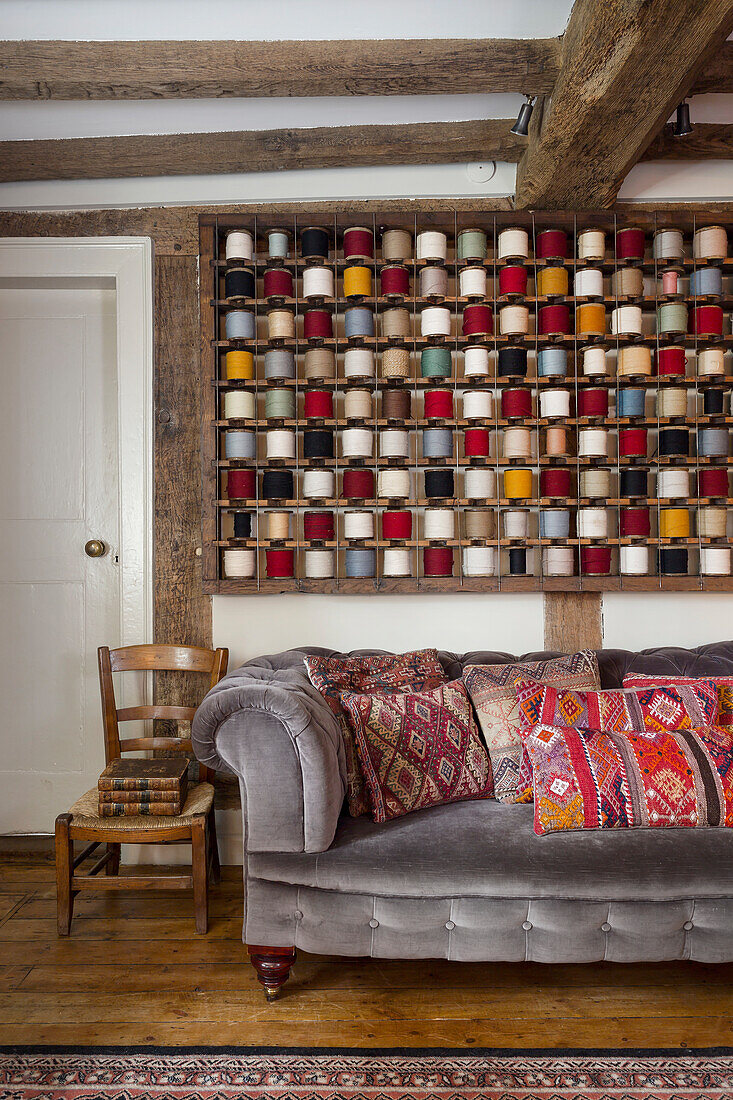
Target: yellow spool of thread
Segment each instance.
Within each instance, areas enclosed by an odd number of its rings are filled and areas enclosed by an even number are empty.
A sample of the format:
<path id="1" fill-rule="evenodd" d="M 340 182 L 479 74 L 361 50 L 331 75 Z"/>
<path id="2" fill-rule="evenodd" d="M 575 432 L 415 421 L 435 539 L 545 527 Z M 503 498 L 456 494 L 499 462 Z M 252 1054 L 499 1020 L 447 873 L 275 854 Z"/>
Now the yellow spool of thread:
<path id="1" fill-rule="evenodd" d="M 372 274 L 370 268 L 363 266 L 351 266 L 344 269 L 343 278 L 344 294 L 346 298 L 359 297 L 370 297 L 372 293 Z"/>
<path id="2" fill-rule="evenodd" d="M 252 352 L 238 349 L 227 351 L 225 359 L 226 378 L 229 380 L 251 380 L 254 376 L 254 362 Z"/>
<path id="3" fill-rule="evenodd" d="M 687 509 L 679 508 L 672 508 L 660 510 L 660 536 L 663 538 L 682 538 L 689 537 L 690 533 L 690 514 Z"/>
<path id="4" fill-rule="evenodd" d="M 606 312 L 603 304 L 595 303 L 588 303 L 579 306 L 576 310 L 576 333 L 581 337 L 601 335 L 606 334 Z"/>
<path id="5" fill-rule="evenodd" d="M 505 498 L 510 499 L 529 499 L 532 495 L 532 473 L 531 469 L 520 468 L 516 469 L 508 469 L 504 471 L 504 490 Z"/>
<path id="6" fill-rule="evenodd" d="M 568 293 L 568 272 L 566 268 L 562 266 L 549 266 L 540 269 L 537 276 L 537 291 L 539 296 L 550 296 L 557 295 L 566 296 Z"/>
<path id="7" fill-rule="evenodd" d="M 651 349 L 644 346 L 629 345 L 618 349 L 617 375 L 624 377 L 644 376 L 649 377 L 652 373 Z"/>

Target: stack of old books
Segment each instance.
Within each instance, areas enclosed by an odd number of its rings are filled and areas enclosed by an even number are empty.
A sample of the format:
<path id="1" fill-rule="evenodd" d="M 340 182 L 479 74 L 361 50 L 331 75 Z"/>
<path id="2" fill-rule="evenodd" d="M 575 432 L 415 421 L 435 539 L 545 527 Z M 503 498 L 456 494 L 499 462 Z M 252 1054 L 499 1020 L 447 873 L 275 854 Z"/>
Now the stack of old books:
<path id="1" fill-rule="evenodd" d="M 174 816 L 180 814 L 186 799 L 188 782 L 188 759 L 180 755 L 172 758 L 154 759 L 138 759 L 130 758 L 113 760 L 104 770 L 98 781 L 99 799 L 99 813 L 101 817 L 144 815 Z"/>

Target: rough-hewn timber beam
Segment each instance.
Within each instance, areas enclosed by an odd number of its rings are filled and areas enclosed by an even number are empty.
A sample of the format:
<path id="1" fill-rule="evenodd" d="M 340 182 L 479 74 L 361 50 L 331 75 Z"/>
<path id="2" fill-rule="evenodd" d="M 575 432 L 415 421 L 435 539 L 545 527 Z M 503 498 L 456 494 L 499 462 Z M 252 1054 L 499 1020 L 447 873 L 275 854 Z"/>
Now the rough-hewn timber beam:
<path id="1" fill-rule="evenodd" d="M 724 93 L 728 94 L 733 92 L 733 42 L 726 42 L 708 61 L 704 68 L 699 74 L 692 89 L 692 94 Z"/>
<path id="2" fill-rule="evenodd" d="M 733 159 L 733 124 L 704 124 L 696 123 L 692 133 L 682 138 L 675 138 L 672 125 L 665 126 L 662 132 L 645 151 L 642 160 L 658 160 L 662 159 L 683 160 Z"/>

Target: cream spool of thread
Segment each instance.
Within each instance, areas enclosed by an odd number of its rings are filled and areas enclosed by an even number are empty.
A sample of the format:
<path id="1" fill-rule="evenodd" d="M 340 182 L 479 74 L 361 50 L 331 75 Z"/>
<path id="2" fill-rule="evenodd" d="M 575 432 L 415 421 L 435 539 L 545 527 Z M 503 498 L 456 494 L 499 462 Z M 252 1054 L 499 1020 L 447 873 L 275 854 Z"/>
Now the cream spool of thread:
<path id="1" fill-rule="evenodd" d="M 503 479 L 505 499 L 527 499 L 532 497 L 532 470 L 524 468 L 512 468 L 504 470 Z"/>
<path id="2" fill-rule="evenodd" d="M 529 255 L 529 240 L 527 230 L 513 227 L 502 230 L 498 237 L 498 260 L 521 259 L 527 259 Z"/>
<path id="3" fill-rule="evenodd" d="M 346 510 L 344 513 L 344 539 L 351 540 L 372 539 L 374 536 L 374 515 L 371 511 L 359 510 Z"/>
<path id="4" fill-rule="evenodd" d="M 426 540 L 446 540 L 453 539 L 455 535 L 455 511 L 451 509 L 441 509 L 429 508 L 424 510 L 424 536 Z"/>
<path id="5" fill-rule="evenodd" d="M 727 537 L 727 509 L 723 507 L 702 507 L 697 514 L 697 532 L 700 537 L 719 538 Z"/>
<path id="6" fill-rule="evenodd" d="M 567 296 L 569 287 L 568 271 L 565 267 L 552 265 L 540 268 L 537 274 L 537 296 Z M 578 276 L 576 276 L 576 296 L 578 292 L 577 287 Z"/>
<path id="7" fill-rule="evenodd" d="M 493 576 L 496 571 L 496 555 L 494 547 L 470 546 L 463 549 L 462 558 L 463 573 L 465 577 L 484 576 Z"/>
<path id="8" fill-rule="evenodd" d="M 255 394 L 250 391 L 236 390 L 238 391 L 227 391 L 224 395 L 224 418 L 229 419 L 255 419 L 256 415 L 256 407 Z"/>
<path id="9" fill-rule="evenodd" d="M 651 349 L 649 347 L 634 345 L 619 348 L 617 360 L 617 376 L 622 377 L 650 377 L 652 373 Z"/>
<path id="10" fill-rule="evenodd" d="M 707 546 L 700 549 L 700 573 L 706 575 L 729 576 L 731 569 L 731 560 L 730 549 L 727 547 Z"/>
<path id="11" fill-rule="evenodd" d="M 373 377 L 375 373 L 375 355 L 371 348 L 356 347 L 346 349 L 344 356 L 344 378 L 352 378 Z"/>
<path id="12" fill-rule="evenodd" d="M 305 499 L 333 499 L 335 495 L 335 472 L 329 469 L 309 468 L 304 471 L 302 491 Z"/>
<path id="13" fill-rule="evenodd" d="M 378 494 L 380 498 L 395 499 L 402 499 L 411 497 L 411 483 L 409 471 L 404 469 L 387 469 L 378 471 Z"/>
<path id="14" fill-rule="evenodd" d="M 578 306 L 576 310 L 576 332 L 579 339 L 591 338 L 604 335 L 606 331 L 606 317 L 605 308 L 602 303 L 586 303 Z"/>
<path id="15" fill-rule="evenodd" d="M 296 448 L 296 433 L 288 429 L 272 429 L 267 431 L 266 436 L 266 453 L 268 459 L 291 459 L 295 458 Z"/>
<path id="16" fill-rule="evenodd" d="M 578 438 L 578 452 L 580 457 L 607 457 L 608 453 L 608 432 L 604 429 L 581 429 Z"/>
<path id="17" fill-rule="evenodd" d="M 309 579 L 316 579 L 329 578 L 334 576 L 334 554 L 332 550 L 328 549 L 307 549 L 305 552 L 305 576 Z"/>
<path id="18" fill-rule="evenodd" d="M 265 394 L 265 419 L 294 419 L 296 415 L 296 400 L 294 390 L 288 387 L 274 387 L 268 389 Z"/>
<path id="19" fill-rule="evenodd" d="M 369 419 L 372 415 L 372 396 L 371 391 L 363 389 L 353 388 L 346 389 L 344 400 L 344 415 L 347 420 L 356 419 Z"/>
<path id="20" fill-rule="evenodd" d="M 577 240 L 577 251 L 578 259 L 588 262 L 599 262 L 604 260 L 605 256 L 605 242 L 606 236 L 604 231 L 598 229 L 590 228 L 581 231 L 578 235 Z"/>
<path id="21" fill-rule="evenodd" d="M 695 232 L 693 242 L 693 255 L 695 259 L 716 260 L 725 260 L 727 256 L 727 232 L 722 226 L 707 226 L 699 229 Z"/>
<path id="22" fill-rule="evenodd" d="M 527 333 L 529 328 L 529 312 L 527 307 L 518 305 L 508 305 L 503 307 L 499 311 L 499 315 L 500 331 L 502 335 L 523 335 Z"/>
<path id="23" fill-rule="evenodd" d="M 380 456 L 384 458 L 405 458 L 409 456 L 409 441 L 410 437 L 407 431 L 400 429 L 388 429 L 380 430 L 379 437 L 379 448 Z"/>
<path id="24" fill-rule="evenodd" d="M 343 282 L 344 296 L 348 298 L 369 297 L 372 295 L 372 273 L 369 267 L 361 265 L 354 265 L 344 269 L 343 276 Z"/>
<path id="25" fill-rule="evenodd" d="M 561 389 L 553 390 L 548 389 L 540 392 L 540 413 L 541 417 L 551 419 L 569 417 L 570 413 L 570 394 L 568 390 Z"/>
<path id="26" fill-rule="evenodd" d="M 481 266 L 471 266 L 461 269 L 459 276 L 459 281 L 460 295 L 469 298 L 483 298 L 486 296 L 487 284 L 487 276 L 486 269 Z"/>
<path id="27" fill-rule="evenodd" d="M 465 534 L 468 539 L 487 539 L 492 537 L 494 528 L 494 511 L 472 509 L 468 509 L 464 513 Z"/>
<path id="28" fill-rule="evenodd" d="M 724 349 L 721 347 L 706 348 L 698 352 L 697 361 L 697 372 L 699 377 L 707 377 L 725 375 L 725 370 Z"/>
<path id="29" fill-rule="evenodd" d="M 446 234 L 440 231 L 428 230 L 418 234 L 417 239 L 417 259 L 444 262 L 447 256 L 447 239 Z"/>
<path id="30" fill-rule="evenodd" d="M 685 508 L 662 508 L 659 514 L 659 530 L 661 538 L 685 538 L 690 536 L 690 512 Z"/>
<path id="31" fill-rule="evenodd" d="M 546 429 L 545 438 L 545 454 L 550 457 L 557 456 L 563 456 L 567 454 L 567 433 L 565 427 L 557 427 L 553 426 Z"/>
<path id="32" fill-rule="evenodd" d="M 488 348 L 479 346 L 471 346 L 465 348 L 464 357 L 464 377 L 488 376 L 489 372 L 489 353 Z"/>
<path id="33" fill-rule="evenodd" d="M 496 495 L 496 478 L 495 471 L 488 467 L 473 466 L 465 468 L 464 483 L 465 499 L 474 501 L 494 499 Z"/>
<path id="34" fill-rule="evenodd" d="M 612 335 L 627 335 L 640 336 L 642 332 L 642 311 L 640 307 L 633 305 L 624 305 L 614 309 L 611 314 L 611 331 Z"/>
<path id="35" fill-rule="evenodd" d="M 397 262 L 401 263 L 411 258 L 412 254 L 412 238 L 408 231 L 401 229 L 390 229 L 382 232 L 382 257 L 385 262 Z"/>
<path id="36" fill-rule="evenodd" d="M 411 336 L 410 321 L 410 314 L 408 310 L 401 307 L 386 309 L 381 316 L 381 333 L 384 338 L 405 338 Z"/>
<path id="37" fill-rule="evenodd" d="M 543 548 L 542 557 L 542 568 L 545 576 L 572 576 L 574 572 L 574 553 L 572 548 L 563 546 L 552 546 Z"/>
<path id="38" fill-rule="evenodd" d="M 371 428 L 347 428 L 341 433 L 342 453 L 345 458 L 370 458 L 373 453 L 373 434 Z"/>
<path id="39" fill-rule="evenodd" d="M 267 519 L 267 537 L 271 540 L 287 540 L 290 536 L 290 519 L 291 513 L 287 511 L 270 511 L 266 513 Z"/>
<path id="40" fill-rule="evenodd" d="M 604 293 L 603 274 L 601 270 L 589 267 L 589 268 L 579 268 L 575 276 L 575 294 L 576 298 L 602 298 Z"/>
<path id="41" fill-rule="evenodd" d="M 529 512 L 526 510 L 507 510 L 502 513 L 504 536 L 505 538 L 516 539 L 523 539 L 528 537 L 529 527 Z"/>
<path id="42" fill-rule="evenodd" d="M 410 549 L 396 548 L 385 548 L 383 555 L 383 567 L 382 572 L 384 577 L 394 577 L 411 576 L 412 555 Z"/>
<path id="43" fill-rule="evenodd" d="M 585 348 L 583 352 L 583 374 L 586 376 L 605 376 L 609 373 L 608 368 L 608 363 L 606 355 L 606 349 L 600 346 Z"/>
<path id="44" fill-rule="evenodd" d="M 530 429 L 521 427 L 504 428 L 503 435 L 503 454 L 505 459 L 512 459 L 516 458 L 525 459 L 531 456 L 531 434 Z"/>
<path id="45" fill-rule="evenodd" d="M 436 306 L 437 307 L 427 307 L 422 310 L 420 318 L 421 328 L 421 335 L 425 337 L 444 336 L 449 336 L 451 329 L 451 314 L 448 308 Z"/>
<path id="46" fill-rule="evenodd" d="M 663 387 L 658 391 L 657 398 L 657 412 L 660 417 L 683 417 L 687 415 L 687 391 L 681 388 Z"/>
<path id="47" fill-rule="evenodd" d="M 462 401 L 463 417 L 467 420 L 480 420 L 492 418 L 492 409 L 493 403 L 491 391 L 485 390 L 468 390 L 464 392 Z"/>
<path id="48" fill-rule="evenodd" d="M 683 235 L 680 230 L 664 228 L 655 231 L 653 242 L 653 258 L 659 261 L 666 262 L 681 260 L 684 254 Z"/>
<path id="49" fill-rule="evenodd" d="M 420 296 L 427 298 L 444 298 L 448 292 L 448 273 L 446 267 L 439 265 L 430 265 L 420 269 L 419 278 Z"/>
<path id="50" fill-rule="evenodd" d="M 227 233 L 225 247 L 225 254 L 227 261 L 234 260 L 240 260 L 251 261 L 253 258 L 253 251 L 254 247 L 253 236 L 249 231 L 243 230 L 236 230 Z"/>
<path id="51" fill-rule="evenodd" d="M 657 310 L 657 331 L 661 334 L 683 335 L 687 332 L 688 314 L 686 302 L 672 301 L 660 304 Z"/>
<path id="52" fill-rule="evenodd" d="M 321 266 L 309 266 L 304 269 L 302 278 L 303 284 L 303 296 L 306 300 L 329 297 L 334 297 L 334 275 L 331 267 Z"/>
<path id="53" fill-rule="evenodd" d="M 608 513 L 606 508 L 579 508 L 577 515 L 577 527 L 578 537 L 598 539 L 608 537 Z"/>
<path id="54" fill-rule="evenodd" d="M 383 350 L 381 361 L 381 371 L 382 377 L 389 378 L 404 378 L 410 376 L 410 353 L 408 348 L 390 347 Z"/>
<path id="55" fill-rule="evenodd" d="M 293 312 L 289 310 L 272 310 L 267 314 L 268 326 L 268 333 L 269 339 L 294 339 L 295 335 L 295 316 Z"/>
<path id="56" fill-rule="evenodd" d="M 657 476 L 657 494 L 660 499 L 688 499 L 690 494 L 690 476 L 688 470 L 674 467 L 660 469 Z"/>
<path id="57" fill-rule="evenodd" d="M 254 577 L 256 569 L 256 552 L 251 549 L 233 549 L 224 551 L 223 555 L 225 576 L 233 578 L 249 578 Z"/>
<path id="58" fill-rule="evenodd" d="M 627 266 L 616 269 L 611 275 L 611 295 L 621 298 L 628 297 L 640 297 L 643 293 L 644 288 L 643 273 L 641 268 Z"/>
<path id="59" fill-rule="evenodd" d="M 589 499 L 605 499 L 611 496 L 611 475 L 609 470 L 601 468 L 591 468 L 580 471 L 579 486 L 580 496 Z"/>
<path id="60" fill-rule="evenodd" d="M 647 546 L 631 545 L 625 545 L 620 547 L 620 572 L 624 575 L 647 575 L 649 572 L 649 551 Z"/>
<path id="61" fill-rule="evenodd" d="M 334 352 L 330 349 L 318 347 L 309 348 L 305 353 L 303 364 L 303 371 L 305 379 L 323 379 L 335 377 L 336 362 Z"/>

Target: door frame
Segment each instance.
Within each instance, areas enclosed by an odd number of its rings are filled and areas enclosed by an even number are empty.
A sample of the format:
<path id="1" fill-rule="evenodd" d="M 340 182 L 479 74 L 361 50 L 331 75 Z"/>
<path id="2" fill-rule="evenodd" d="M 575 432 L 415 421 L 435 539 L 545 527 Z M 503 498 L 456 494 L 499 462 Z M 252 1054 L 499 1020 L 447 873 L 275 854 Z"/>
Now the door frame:
<path id="1" fill-rule="evenodd" d="M 116 293 L 117 389 L 118 451 L 119 475 L 120 638 L 110 640 L 111 647 L 153 641 L 153 387 L 154 365 L 152 269 L 152 240 L 144 237 L 99 237 L 91 238 L 0 238 L 0 280 L 19 289 L 52 280 L 55 287 L 62 288 L 67 279 L 71 286 L 113 286 Z"/>

